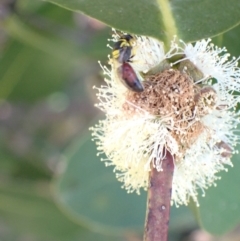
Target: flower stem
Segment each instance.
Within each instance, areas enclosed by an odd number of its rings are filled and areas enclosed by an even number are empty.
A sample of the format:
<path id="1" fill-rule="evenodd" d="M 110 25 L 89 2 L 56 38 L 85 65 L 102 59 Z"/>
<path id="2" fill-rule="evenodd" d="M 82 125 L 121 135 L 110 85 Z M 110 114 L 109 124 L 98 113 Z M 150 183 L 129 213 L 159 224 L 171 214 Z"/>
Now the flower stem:
<path id="1" fill-rule="evenodd" d="M 149 178 L 149 184 L 147 206 L 147 211 L 146 216 L 144 237 L 144 241 L 167 241 L 168 235 L 169 220 L 170 210 L 170 206 L 172 186 L 172 182 L 174 167 L 173 158 L 171 154 L 167 150 L 165 158 L 162 161 L 162 171 L 157 171 L 156 168 L 152 168 Z"/>

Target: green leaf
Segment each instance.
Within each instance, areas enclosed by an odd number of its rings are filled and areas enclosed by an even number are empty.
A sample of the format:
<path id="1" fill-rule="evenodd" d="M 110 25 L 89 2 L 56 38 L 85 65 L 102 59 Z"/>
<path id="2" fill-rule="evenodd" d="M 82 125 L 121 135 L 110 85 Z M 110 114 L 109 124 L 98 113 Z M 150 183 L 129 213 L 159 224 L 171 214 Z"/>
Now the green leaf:
<path id="1" fill-rule="evenodd" d="M 235 0 L 213 0 L 209 1 L 183 0 L 174 0 L 170 1 L 164 0 L 148 0 L 150 1 L 141 0 L 137 1 L 133 0 L 124 0 L 120 1 L 116 0 L 59 0 L 47 0 L 49 1 L 74 11 L 80 11 L 105 23 L 115 28 L 128 32 L 155 37 L 165 42 L 169 42 L 172 38 L 174 34 L 185 41 L 194 41 L 203 38 L 214 36 L 230 29 L 239 24 L 240 20 L 240 2 Z"/>
<path id="2" fill-rule="evenodd" d="M 239 40 L 240 32 L 240 24 L 239 26 L 224 34 L 222 38 L 222 45 L 226 47 L 227 47 L 228 52 L 231 53 L 232 56 L 236 56 L 236 57 L 240 56 Z"/>
<path id="3" fill-rule="evenodd" d="M 4 151 L 2 146 L 0 154 L 0 176 L 3 177 L 12 179 L 13 178 L 24 180 L 43 180 L 47 181 L 51 178 L 50 173 L 50 172 L 44 165 L 44 163 L 39 160 L 35 158 L 34 160 L 29 158 L 29 159 L 17 156 L 10 152 L 5 150 Z M 3 146 L 3 144 L 1 141 L 1 145 Z"/>
<path id="4" fill-rule="evenodd" d="M 123 240 L 118 237 L 112 237 L 94 233 L 82 226 L 77 224 L 70 220 L 58 209 L 53 201 L 46 194 L 46 192 L 49 188 L 47 184 L 39 183 L 34 184 L 30 182 L 15 182 L 11 183 L 1 182 L 0 187 L 0 219 L 2 230 L 0 234 L 0 240 L 18 241 L 21 240 L 46 241 L 67 241 L 65 240 L 77 241 L 81 240 L 88 241 L 107 241 L 116 240 L 118 241 Z"/>
<path id="5" fill-rule="evenodd" d="M 205 197 L 200 198 L 200 209 L 199 207 L 200 222 L 203 228 L 210 232 L 214 234 L 222 234 L 234 228 L 238 224 L 240 223 L 240 187 L 239 189 L 240 177 L 239 173 L 240 167 L 240 154 L 234 155 L 233 160 L 234 167 L 232 168 L 230 167 L 228 172 L 224 172 L 220 173 L 221 179 L 217 183 L 217 187 L 212 187 L 207 190 Z"/>
<path id="6" fill-rule="evenodd" d="M 16 41 L 12 41 L 12 42 L 0 61 L 0 98 L 3 99 L 26 100 L 30 101 L 38 99 L 51 93 L 55 90 L 59 90 L 62 86 L 66 75 L 69 70 L 69 65 L 67 65 L 61 60 L 53 56 L 49 56 L 42 52 L 28 46 L 23 45 Z"/>
<path id="7" fill-rule="evenodd" d="M 146 192 L 142 191 L 140 195 L 133 193 L 129 194 L 121 188 L 121 184 L 116 179 L 115 175 L 110 167 L 105 167 L 104 163 L 100 162 L 100 158 L 96 156 L 96 147 L 92 141 L 88 140 L 82 143 L 76 142 L 73 147 L 66 153 L 69 159 L 69 163 L 64 172 L 55 182 L 56 198 L 60 200 L 60 204 L 64 211 L 80 222 L 84 222 L 90 226 L 102 232 L 120 232 L 125 230 L 134 229 L 143 230 L 146 210 Z M 172 208 L 171 213 L 170 229 L 174 232 L 191 227 L 195 224 L 193 217 L 187 208 Z"/>
<path id="8" fill-rule="evenodd" d="M 2 99 L 28 101 L 34 101 L 40 98 L 45 97 L 55 91 L 62 90 L 64 84 L 72 74 L 72 72 L 82 59 L 85 63 L 90 57 L 99 58 L 107 55 L 106 41 L 106 33 L 98 35 L 99 39 L 93 39 L 85 43 L 79 44 L 73 44 L 69 39 L 69 42 L 46 33 L 40 34 L 34 29 L 24 24 L 17 18 L 12 16 L 5 25 L 5 29 L 12 36 L 2 54 L 0 61 L 0 98 Z M 61 8 L 57 8 L 62 12 L 69 13 L 69 12 Z M 81 65 L 77 67 L 81 69 Z"/>
<path id="9" fill-rule="evenodd" d="M 100 158 L 96 156 L 96 148 L 94 143 L 90 140 L 83 143 L 76 143 L 76 150 L 72 150 L 68 155 L 69 161 L 67 168 L 64 173 L 56 183 L 57 196 L 62 204 L 64 209 L 76 218 L 84 221 L 88 224 L 92 226 L 94 225 L 96 229 L 100 229 L 105 231 L 109 230 L 113 231 L 123 228 L 142 228 L 144 223 L 145 207 L 146 194 L 144 192 L 139 196 L 135 194 L 127 194 L 127 192 L 121 188 L 121 183 L 117 182 L 115 175 L 112 171 L 112 168 L 106 168 L 104 164 L 100 162 Z"/>

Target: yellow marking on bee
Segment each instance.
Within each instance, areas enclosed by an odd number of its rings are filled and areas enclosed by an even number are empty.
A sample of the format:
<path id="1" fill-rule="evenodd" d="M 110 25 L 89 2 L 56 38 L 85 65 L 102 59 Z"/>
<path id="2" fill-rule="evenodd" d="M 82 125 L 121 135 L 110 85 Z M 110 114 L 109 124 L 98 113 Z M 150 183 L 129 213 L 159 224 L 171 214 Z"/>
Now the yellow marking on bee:
<path id="1" fill-rule="evenodd" d="M 128 42 L 124 39 L 125 40 L 121 40 L 120 39 L 121 43 L 120 47 L 131 47 L 130 43 Z"/>
<path id="2" fill-rule="evenodd" d="M 113 58 L 117 59 L 119 57 L 120 53 L 118 49 L 113 51 L 112 50 L 112 54 Z"/>

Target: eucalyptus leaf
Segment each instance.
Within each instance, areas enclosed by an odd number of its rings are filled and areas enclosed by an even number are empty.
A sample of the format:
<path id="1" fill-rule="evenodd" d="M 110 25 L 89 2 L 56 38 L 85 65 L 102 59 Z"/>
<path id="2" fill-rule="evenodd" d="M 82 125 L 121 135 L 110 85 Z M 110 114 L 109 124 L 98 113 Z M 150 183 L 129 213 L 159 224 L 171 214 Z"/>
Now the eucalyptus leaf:
<path id="1" fill-rule="evenodd" d="M 229 31 L 222 36 L 222 45 L 226 47 L 227 47 L 228 52 L 232 54 L 231 55 L 236 57 L 240 56 L 240 47 L 239 42 L 240 30 L 240 26 L 239 26 Z"/>
<path id="2" fill-rule="evenodd" d="M 235 0 L 213 0 L 209 1 L 197 0 L 174 0 L 170 1 L 162 0 L 148 0 L 150 1 L 141 0 L 137 1 L 133 0 L 124 0 L 120 1 L 116 0 L 90 0 L 48 0 L 51 2 L 74 11 L 80 11 L 105 23 L 117 29 L 132 33 L 151 36 L 159 39 L 167 43 L 172 39 L 173 35 L 176 35 L 185 41 L 192 41 L 217 35 L 230 29 L 239 24 L 240 20 L 240 2 Z"/>
<path id="3" fill-rule="evenodd" d="M 217 183 L 217 187 L 213 187 L 209 188 L 206 192 L 206 196 L 200 198 L 199 215 L 201 219 L 200 222 L 203 228 L 212 233 L 219 235 L 231 230 L 240 223 L 240 187 L 239 189 L 240 177 L 239 173 L 240 167 L 240 154 L 236 154 L 238 155 L 234 155 L 233 160 L 234 167 L 229 167 L 228 172 L 224 172 L 220 173 L 221 179 Z"/>
<path id="4" fill-rule="evenodd" d="M 57 197 L 62 205 L 63 209 L 76 218 L 82 220 L 89 225 L 101 230 L 111 232 L 119 231 L 125 228 L 129 229 L 134 228 L 142 228 L 144 223 L 145 207 L 146 194 L 144 192 L 139 196 L 135 194 L 127 194 L 127 192 L 121 188 L 121 184 L 116 180 L 115 175 L 112 171 L 112 168 L 106 168 L 96 155 L 96 148 L 94 143 L 90 139 L 83 143 L 75 143 L 77 149 L 67 153 L 69 160 L 68 165 L 63 175 L 56 182 L 56 187 Z"/>
<path id="5" fill-rule="evenodd" d="M 234 56 L 236 57 L 240 56 L 239 38 L 240 32 L 240 25 L 237 26 L 237 27 L 223 34 L 219 35 L 212 39 L 212 42 L 216 45 L 220 47 L 226 47 L 227 51 L 231 54 L 230 59 Z"/>
<path id="6" fill-rule="evenodd" d="M 1 226 L 0 239 L 7 241 L 32 240 L 33 241 L 67 241 L 65 240 L 77 241 L 81 240 L 88 241 L 109 241 L 114 240 L 119 241 L 123 241 L 124 239 L 120 237 L 115 237 L 107 236 L 91 232 L 90 230 L 70 220 L 62 213 L 60 211 L 52 200 L 46 194 L 46 192 L 49 188 L 47 183 L 20 182 L 15 179 L 15 182 L 9 183 L 1 183 L 0 188 L 0 220 Z"/>
<path id="7" fill-rule="evenodd" d="M 44 53 L 29 46 L 24 45 L 17 41 L 12 41 L 8 49 L 3 54 L 3 56 L 0 61 L 0 99 L 22 100 L 31 101 L 40 98 L 49 94 L 55 90 L 59 90 L 63 85 L 64 80 L 66 75 L 69 71 L 69 66 L 63 60 L 59 59 L 54 56 L 50 56 Z"/>
<path id="8" fill-rule="evenodd" d="M 74 69 L 79 62 L 84 60 L 85 62 L 91 58 L 97 59 L 107 55 L 106 40 L 106 33 L 98 34 L 98 39 L 92 38 L 90 41 L 82 43 L 72 43 L 71 40 L 67 41 L 62 39 L 58 39 L 54 36 L 48 33 L 39 34 L 39 32 L 25 24 L 21 23 L 20 19 L 12 16 L 4 26 L 6 31 L 11 35 L 8 45 L 1 53 L 0 66 L 0 98 L 2 99 L 28 101 L 34 101 L 40 98 L 45 97 L 55 91 L 62 90 L 65 83 L 71 76 Z M 69 12 L 58 7 L 58 11 L 61 16 Z M 48 6 L 52 6 L 48 2 Z"/>
<path id="9" fill-rule="evenodd" d="M 116 179 L 115 175 L 110 167 L 105 167 L 104 163 L 100 162 L 100 158 L 96 156 L 96 148 L 94 144 L 89 138 L 84 141 L 76 142 L 65 153 L 69 159 L 68 165 L 62 175 L 56 179 L 55 183 L 56 196 L 56 200 L 59 200 L 61 206 L 64 211 L 76 219 L 89 225 L 102 232 L 115 232 L 120 233 L 130 229 L 143 230 L 146 210 L 146 192 L 143 190 L 139 196 L 135 193 L 128 194 L 125 190 L 121 188 L 121 184 Z M 173 207 L 171 211 L 170 228 L 171 232 L 178 232 L 197 226 L 193 217 L 187 207 L 178 208 Z"/>

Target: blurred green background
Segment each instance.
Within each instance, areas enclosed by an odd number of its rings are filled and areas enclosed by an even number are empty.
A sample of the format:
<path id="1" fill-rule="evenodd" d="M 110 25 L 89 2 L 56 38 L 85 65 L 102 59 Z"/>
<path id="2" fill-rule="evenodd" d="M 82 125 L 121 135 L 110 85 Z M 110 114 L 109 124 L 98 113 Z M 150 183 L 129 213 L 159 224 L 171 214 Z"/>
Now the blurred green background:
<path id="1" fill-rule="evenodd" d="M 94 105 L 97 101 L 92 85 L 101 85 L 104 81 L 97 61 L 107 64 L 107 56 L 110 52 L 106 45 L 111 33 L 111 29 L 103 24 L 79 13 L 75 13 L 46 2 L 37 0 L 0 0 L 0 187 L 0 241 L 111 241 L 141 241 L 145 214 L 145 205 L 146 193 L 142 192 L 139 196 L 135 194 L 127 194 L 116 180 L 111 168 L 106 168 L 96 155 L 96 148 L 90 137 L 89 127 L 93 125 L 103 116 Z M 170 234 L 170 240 L 184 240 L 207 241 L 220 239 L 199 230 L 193 215 L 187 207 L 173 208 L 171 213 Z M 240 54 L 238 45 L 240 29 L 236 29 L 226 35 L 215 38 L 215 43 L 227 45 L 228 49 L 235 55 Z M 237 229 L 233 232 L 221 237 L 221 240 L 238 240 Z"/>

